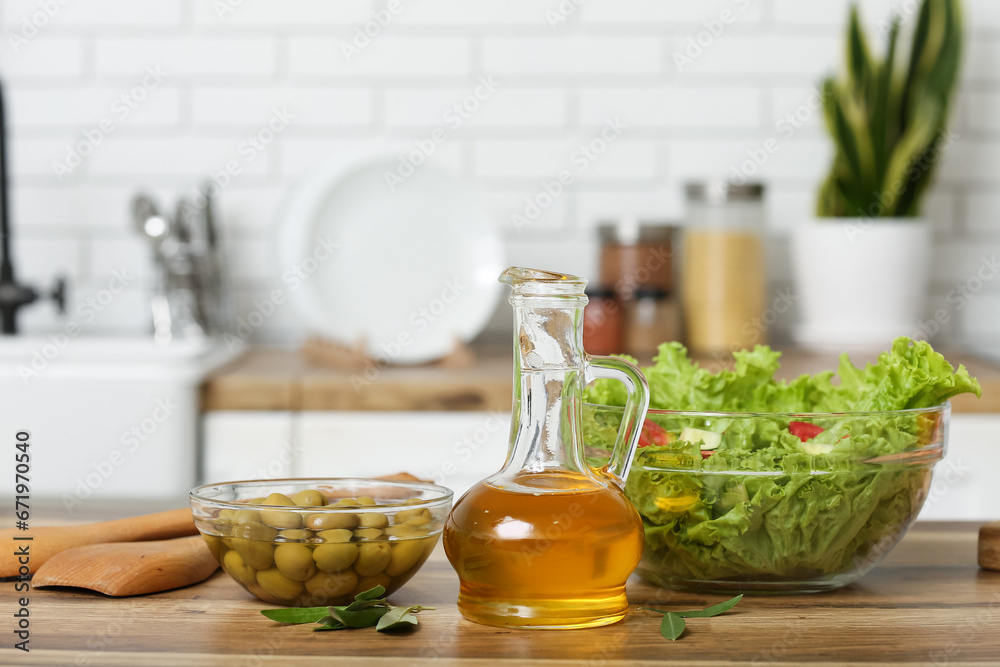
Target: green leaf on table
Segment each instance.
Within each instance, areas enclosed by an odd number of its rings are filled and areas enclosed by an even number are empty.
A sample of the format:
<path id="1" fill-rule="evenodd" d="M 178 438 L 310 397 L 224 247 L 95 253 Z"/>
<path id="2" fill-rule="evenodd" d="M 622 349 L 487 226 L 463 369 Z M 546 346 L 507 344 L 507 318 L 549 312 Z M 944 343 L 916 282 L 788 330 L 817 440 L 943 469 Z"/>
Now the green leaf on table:
<path id="1" fill-rule="evenodd" d="M 311 607 L 261 610 L 262 615 L 272 620 L 283 623 L 295 624 L 321 622 L 323 618 L 329 615 L 334 607 Z M 384 598 L 385 588 L 381 586 L 376 586 L 355 596 L 355 601 L 345 607 L 336 607 L 334 608 L 356 611 L 380 604 L 387 604 Z"/>
<path id="2" fill-rule="evenodd" d="M 313 630 L 322 631 L 375 627 L 379 631 L 391 630 L 417 626 L 417 620 L 415 614 L 423 610 L 435 608 L 416 605 L 405 607 L 394 607 L 384 598 L 385 588 L 380 585 L 354 596 L 355 600 L 348 605 L 338 606 L 260 610 L 262 614 L 268 618 L 283 623 L 316 623 L 320 625 Z"/>
<path id="3" fill-rule="evenodd" d="M 741 594 L 731 599 L 726 601 L 701 610 L 673 612 L 684 618 L 705 618 L 717 616 L 727 611 L 736 605 L 742 599 L 743 595 Z"/>
<path id="4" fill-rule="evenodd" d="M 376 629 L 378 632 L 412 627 L 417 625 L 418 621 L 416 615 L 412 613 L 413 607 L 396 607 L 379 619 Z"/>
<path id="5" fill-rule="evenodd" d="M 394 607 L 377 622 L 376 630 L 380 632 L 393 630 L 414 628 L 418 623 L 416 613 L 423 610 L 434 609 L 433 607 L 425 607 L 418 605 L 414 605 L 409 607 Z"/>
<path id="6" fill-rule="evenodd" d="M 684 631 L 686 624 L 684 618 L 677 614 L 672 612 L 665 613 L 661 623 L 661 635 L 665 638 L 671 640 L 675 640 L 679 638 Z"/>
<path id="7" fill-rule="evenodd" d="M 356 601 L 363 601 L 379 599 L 384 597 L 386 590 L 383 586 L 379 585 L 374 587 L 356 595 L 355 598 Z"/>
<path id="8" fill-rule="evenodd" d="M 679 638 L 686 628 L 685 618 L 705 618 L 717 616 L 731 609 L 742 599 L 743 595 L 741 594 L 729 600 L 700 610 L 678 611 L 671 611 L 646 607 L 639 608 L 663 614 L 664 618 L 661 623 L 661 634 L 665 639 L 675 640 Z"/>
<path id="9" fill-rule="evenodd" d="M 355 611 L 337 607 L 329 607 L 329 614 L 332 618 L 349 628 L 358 628 L 371 627 L 377 624 L 380 619 L 390 611 L 389 606 L 379 606 Z"/>
<path id="10" fill-rule="evenodd" d="M 358 599 L 348 605 L 343 607 L 338 607 L 349 611 L 359 611 L 382 605 L 388 605 L 386 598 L 377 598 L 375 599 L 360 600 Z"/>
<path id="11" fill-rule="evenodd" d="M 282 623 L 296 624 L 318 622 L 329 613 L 328 607 L 272 609 L 261 610 L 261 614 L 272 620 Z"/>
<path id="12" fill-rule="evenodd" d="M 333 617 L 328 615 L 318 621 L 321 625 L 313 629 L 316 631 L 338 630 L 349 629 L 348 627 Z"/>

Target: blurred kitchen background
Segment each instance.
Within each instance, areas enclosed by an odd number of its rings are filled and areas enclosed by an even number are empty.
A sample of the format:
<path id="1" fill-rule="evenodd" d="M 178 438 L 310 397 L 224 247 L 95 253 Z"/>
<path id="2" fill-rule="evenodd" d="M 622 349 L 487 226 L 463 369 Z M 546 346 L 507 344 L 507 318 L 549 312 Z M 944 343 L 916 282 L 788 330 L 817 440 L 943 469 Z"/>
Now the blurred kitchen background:
<path id="1" fill-rule="evenodd" d="M 809 101 L 821 78 L 841 65 L 848 3 L 787 0 L 658 2 L 588 0 L 577 4 L 528 1 L 494 3 L 427 0 L 403 2 L 386 27 L 357 55 L 342 51 L 384 2 L 303 0 L 285 2 L 165 0 L 151 4 L 109 0 L 70 3 L 5 0 L 2 34 L 38 33 L 15 48 L 10 39 L 0 56 L 0 71 L 9 91 L 14 247 L 22 279 L 47 284 L 58 274 L 70 280 L 72 302 L 103 287 L 112 270 L 125 266 L 140 277 L 89 328 L 96 334 L 146 331 L 149 248 L 134 231 L 128 202 L 142 188 L 170 205 L 234 159 L 243 167 L 220 194 L 219 211 L 235 288 L 242 311 L 269 289 L 268 230 L 282 197 L 296 180 L 330 155 L 407 152 L 439 126 L 450 134 L 429 159 L 483 191 L 505 236 L 509 263 L 596 275 L 598 222 L 630 215 L 672 223 L 681 219 L 684 181 L 726 176 L 769 136 L 781 145 L 754 177 L 767 183 L 767 221 L 778 251 L 769 266 L 775 289 L 790 279 L 781 247 L 788 228 L 813 210 L 817 184 L 827 170 L 832 148 L 816 111 L 786 140 L 783 119 Z M 988 254 L 1000 248 L 1000 4 L 986 0 L 967 0 L 963 78 L 952 120 L 957 140 L 945 155 L 926 212 L 935 225 L 933 308 Z M 570 166 L 570 155 L 617 115 L 628 127 L 567 193 L 519 230 L 511 220 L 556 172 Z M 1000 283 L 989 284 L 949 322 L 942 340 L 995 346 L 1000 336 Z M 115 129 L 61 181 L 53 167 L 105 117 L 115 119 Z M 483 75 L 497 80 L 496 90 L 455 130 L 442 119 L 447 110 L 473 93 Z M 298 341 L 305 331 L 291 307 L 256 330 L 257 338 L 271 342 Z M 123 121 L 112 111 L 115 101 L 148 78 L 147 67 L 167 73 Z M 676 63 L 674 57 L 726 10 L 734 17 L 691 63 Z M 295 116 L 250 161 L 239 146 L 266 127 L 276 110 Z M 876 47 L 885 45 L 877 23 L 914 2 L 861 1 Z M 41 333 L 60 322 L 49 304 L 23 310 L 24 329 Z M 791 310 L 774 325 L 772 336 L 781 341 L 794 315 Z"/>
<path id="2" fill-rule="evenodd" d="M 828 170 L 833 146 L 823 127 L 817 88 L 823 77 L 842 68 L 848 1 L 730 0 L 667 2 L 628 0 L 509 0 L 505 2 L 407 0 L 159 0 L 153 4 L 114 0 L 4 0 L 0 16 L 0 70 L 8 116 L 12 248 L 19 280 L 44 291 L 65 277 L 67 315 L 46 299 L 19 311 L 22 332 L 41 337 L 62 328 L 121 271 L 136 277 L 83 327 L 85 336 L 151 335 L 150 297 L 156 280 L 149 240 L 141 237 L 133 220 L 132 197 L 144 191 L 167 212 L 210 180 L 218 185 L 216 215 L 234 309 L 224 330 L 236 334 L 236 323 L 284 283 L 274 250 L 285 198 L 294 185 L 333 156 L 348 162 L 378 155 L 403 159 L 443 129 L 426 160 L 481 195 L 505 244 L 505 263 L 598 276 L 600 223 L 635 219 L 666 226 L 684 224 L 684 183 L 731 177 L 772 138 L 775 144 L 748 179 L 765 184 L 768 301 L 790 286 L 788 231 L 814 211 L 817 186 Z M 1000 353 L 1000 281 L 967 282 L 1000 248 L 1000 2 L 964 0 L 966 43 L 951 125 L 955 138 L 944 154 L 924 213 L 934 226 L 929 313 L 944 307 L 949 316 L 930 337 L 942 349 Z M 254 466 L 226 468 L 217 461 L 245 457 L 255 465 L 283 459 L 272 444 L 371 437 L 372 427 L 364 412 L 300 412 L 299 405 L 257 395 L 256 411 L 220 402 L 203 430 L 223 443 L 214 455 L 201 454 L 201 476 L 254 474 Z M 447 427 L 427 421 L 426 438 L 450 445 L 484 428 L 495 449 L 485 471 L 495 468 L 507 435 L 481 406 Z M 287 301 L 252 330 L 251 342 L 297 350 L 312 329 Z M 894 10 L 912 24 L 915 1 L 864 0 L 859 4 L 875 50 L 881 53 L 887 19 Z M 500 298 L 477 342 L 509 344 L 510 306 Z M 774 344 L 787 345 L 798 313 L 794 306 L 776 314 L 765 335 Z M 355 460 L 296 454 L 298 463 L 277 465 L 278 473 L 299 474 L 306 468 Z M 614 126 L 605 150 L 578 171 L 581 148 Z M 563 169 L 574 169 L 574 181 L 557 197 L 538 198 Z M 976 498 L 936 505 L 942 515 L 975 515 Z M 421 432 L 398 413 L 382 412 L 381 423 Z M 958 309 L 947 297 L 964 284 L 971 294 Z M 995 435 L 1000 415 L 968 428 Z M 424 240 L 438 233 L 432 224 L 408 232 Z M 372 287 L 371 308 L 378 309 L 387 287 Z M 261 442 L 258 459 L 246 454 L 255 438 Z M 369 289 L 363 278 L 344 290 Z M 360 465 L 352 473 L 380 472 Z"/>

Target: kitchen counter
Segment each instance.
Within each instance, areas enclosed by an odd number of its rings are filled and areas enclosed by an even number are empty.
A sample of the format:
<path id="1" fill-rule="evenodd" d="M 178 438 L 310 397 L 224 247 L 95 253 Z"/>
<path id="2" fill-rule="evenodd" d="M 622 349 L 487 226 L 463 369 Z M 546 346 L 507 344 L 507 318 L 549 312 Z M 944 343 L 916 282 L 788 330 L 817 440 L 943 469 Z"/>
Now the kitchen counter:
<path id="1" fill-rule="evenodd" d="M 916 523 L 892 555 L 857 584 L 835 592 L 800 596 L 747 597 L 732 611 L 713 619 L 690 619 L 682 639 L 672 643 L 659 636 L 660 615 L 637 608 L 645 605 L 685 610 L 717 603 L 728 596 L 665 592 L 632 577 L 627 591 L 633 608 L 622 622 L 602 628 L 567 631 L 514 630 L 482 626 L 463 620 L 454 604 L 459 583 L 440 549 L 408 585 L 391 597 L 395 604 L 435 605 L 436 610 L 420 613 L 420 629 L 409 635 L 384 635 L 369 629 L 315 634 L 308 626 L 281 626 L 263 618 L 257 610 L 269 606 L 253 599 L 222 572 L 194 587 L 138 598 L 114 599 L 79 591 L 34 590 L 30 592 L 30 655 L 14 649 L 12 612 L 17 609 L 17 595 L 9 583 L 1 588 L 5 641 L 0 664 L 153 666 L 158 665 L 388 665 L 609 665 L 681 664 L 708 667 L 744 662 L 759 665 L 997 665 L 1000 660 L 1000 572 L 983 571 L 976 566 L 976 523 Z"/>
<path id="2" fill-rule="evenodd" d="M 451 368 L 438 365 L 410 366 L 372 366 L 355 370 L 340 370 L 311 364 L 297 351 L 255 348 L 240 359 L 211 375 L 203 387 L 202 406 L 204 410 L 285 410 L 300 411 L 355 410 L 477 411 L 496 410 L 506 414 L 510 410 L 513 375 L 510 347 L 474 348 L 475 361 L 466 368 Z M 961 352 L 944 352 L 945 356 L 953 365 L 964 364 L 983 386 L 982 399 L 966 394 L 953 399 L 954 412 L 1000 413 L 1000 366 Z M 837 368 L 837 356 L 816 354 L 793 350 L 784 353 L 779 377 L 790 379 L 802 374 Z M 702 358 L 698 362 L 709 368 L 722 364 L 718 359 Z M 874 360 L 851 356 L 855 364 Z"/>

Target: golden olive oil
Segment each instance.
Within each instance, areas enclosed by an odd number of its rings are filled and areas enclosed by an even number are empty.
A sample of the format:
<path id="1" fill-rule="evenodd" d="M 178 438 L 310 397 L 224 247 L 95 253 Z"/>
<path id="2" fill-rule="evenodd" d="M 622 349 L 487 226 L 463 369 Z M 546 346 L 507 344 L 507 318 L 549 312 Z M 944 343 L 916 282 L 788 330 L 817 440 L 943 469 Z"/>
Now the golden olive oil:
<path id="1" fill-rule="evenodd" d="M 470 620 L 492 625 L 562 628 L 582 628 L 609 624 L 621 619 L 628 608 L 624 584 L 642 557 L 643 531 L 641 519 L 622 491 L 613 485 L 604 486 L 592 477 L 568 471 L 553 473 L 521 473 L 507 481 L 503 489 L 481 481 L 457 502 L 444 529 L 444 547 L 461 581 L 458 609 Z"/>

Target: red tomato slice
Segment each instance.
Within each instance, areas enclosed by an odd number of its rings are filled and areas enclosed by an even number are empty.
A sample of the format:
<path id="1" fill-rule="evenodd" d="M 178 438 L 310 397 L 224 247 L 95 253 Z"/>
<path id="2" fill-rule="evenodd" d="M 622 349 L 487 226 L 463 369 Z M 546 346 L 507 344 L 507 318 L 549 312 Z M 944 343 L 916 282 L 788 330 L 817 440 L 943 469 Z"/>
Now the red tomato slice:
<path id="1" fill-rule="evenodd" d="M 673 440 L 669 433 L 655 423 L 647 419 L 643 423 L 640 434 L 638 447 L 646 447 L 652 445 L 664 446 L 668 444 Z"/>
<path id="2" fill-rule="evenodd" d="M 825 430 L 817 425 L 805 422 L 793 421 L 789 423 L 789 431 L 803 442 L 810 440 Z"/>

